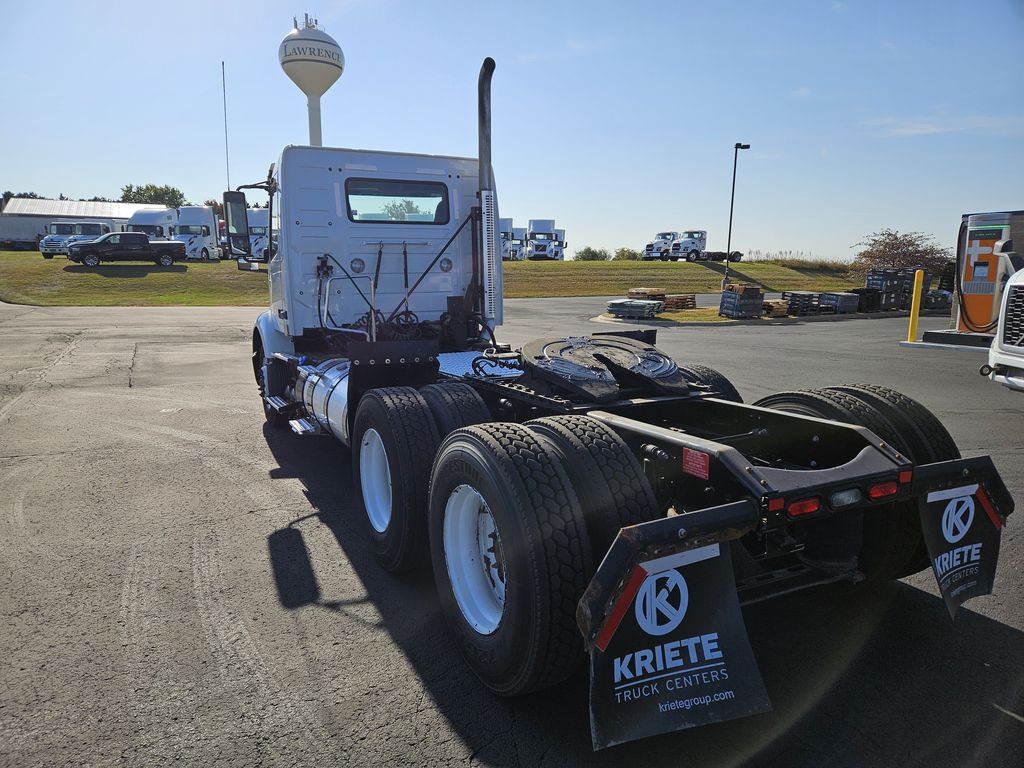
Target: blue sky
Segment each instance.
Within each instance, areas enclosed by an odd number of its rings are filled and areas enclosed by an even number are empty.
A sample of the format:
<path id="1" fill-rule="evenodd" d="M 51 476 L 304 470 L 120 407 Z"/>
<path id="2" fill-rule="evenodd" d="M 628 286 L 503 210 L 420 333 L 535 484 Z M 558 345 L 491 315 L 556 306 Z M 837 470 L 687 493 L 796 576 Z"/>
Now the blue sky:
<path id="1" fill-rule="evenodd" d="M 712 249 L 725 249 L 734 142 L 753 145 L 739 157 L 733 248 L 804 251 L 831 258 L 850 258 L 860 236 L 882 227 L 924 231 L 951 246 L 962 212 L 1024 208 L 1024 0 L 930 1 L 759 1 L 442 3 L 356 0 L 305 8 L 276 2 L 4 2 L 0 15 L 4 120 L 0 122 L 0 188 L 74 197 L 118 196 L 124 183 L 173 184 L 195 202 L 219 195 L 225 185 L 220 63 L 226 61 L 232 185 L 259 180 L 284 145 L 307 143 L 305 99 L 277 66 L 277 48 L 295 16 L 309 10 L 345 50 L 346 74 L 323 98 L 323 138 L 327 145 L 476 156 L 475 81 L 482 57 L 492 55 L 499 64 L 494 79 L 494 162 L 503 216 L 555 219 L 566 229 L 571 251 L 584 245 L 640 247 L 658 229 L 707 228 Z"/>

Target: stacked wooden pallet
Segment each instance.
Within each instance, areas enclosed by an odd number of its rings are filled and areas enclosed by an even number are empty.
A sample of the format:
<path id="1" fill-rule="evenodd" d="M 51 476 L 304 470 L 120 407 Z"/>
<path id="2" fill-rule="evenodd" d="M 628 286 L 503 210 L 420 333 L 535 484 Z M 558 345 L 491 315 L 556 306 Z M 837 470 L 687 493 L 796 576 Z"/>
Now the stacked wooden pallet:
<path id="1" fill-rule="evenodd" d="M 664 297 L 665 309 L 669 311 L 696 309 L 696 299 L 694 294 L 669 294 Z"/>
<path id="2" fill-rule="evenodd" d="M 758 284 L 740 283 L 728 283 L 725 287 L 725 291 L 737 293 L 745 295 L 757 294 L 761 294 L 761 288 Z"/>
<path id="3" fill-rule="evenodd" d="M 782 293 L 782 298 L 788 302 L 788 314 L 796 316 L 816 315 L 819 314 L 819 294 L 815 292 L 803 291 L 790 291 Z"/>
<path id="4" fill-rule="evenodd" d="M 763 304 L 764 316 L 771 318 L 779 318 L 788 316 L 789 302 L 781 299 L 775 299 L 773 300 L 764 300 Z"/>
<path id="5" fill-rule="evenodd" d="M 632 299 L 641 300 L 660 301 L 664 302 L 666 298 L 665 290 L 661 289 L 641 287 L 629 289 L 627 293 L 627 298 Z"/>

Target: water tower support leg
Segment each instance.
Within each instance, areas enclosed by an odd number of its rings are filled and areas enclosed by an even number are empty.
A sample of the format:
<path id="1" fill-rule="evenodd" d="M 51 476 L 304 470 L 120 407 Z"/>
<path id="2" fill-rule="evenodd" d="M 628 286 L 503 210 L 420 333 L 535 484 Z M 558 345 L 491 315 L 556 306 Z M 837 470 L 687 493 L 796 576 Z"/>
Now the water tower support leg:
<path id="1" fill-rule="evenodd" d="M 309 96 L 308 99 L 309 141 L 311 146 L 319 147 L 322 146 L 320 97 Z"/>

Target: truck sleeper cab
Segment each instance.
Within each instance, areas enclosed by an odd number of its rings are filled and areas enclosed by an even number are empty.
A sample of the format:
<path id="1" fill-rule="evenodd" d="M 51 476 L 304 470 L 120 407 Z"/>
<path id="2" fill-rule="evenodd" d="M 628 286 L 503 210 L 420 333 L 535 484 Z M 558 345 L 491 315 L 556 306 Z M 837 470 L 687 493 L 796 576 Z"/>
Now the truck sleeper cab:
<path id="1" fill-rule="evenodd" d="M 209 206 L 183 206 L 177 210 L 177 219 L 173 234 L 174 238 L 184 244 L 188 259 L 207 261 L 212 259 L 219 260 L 223 257 L 219 242 L 217 218 L 213 208 Z"/>

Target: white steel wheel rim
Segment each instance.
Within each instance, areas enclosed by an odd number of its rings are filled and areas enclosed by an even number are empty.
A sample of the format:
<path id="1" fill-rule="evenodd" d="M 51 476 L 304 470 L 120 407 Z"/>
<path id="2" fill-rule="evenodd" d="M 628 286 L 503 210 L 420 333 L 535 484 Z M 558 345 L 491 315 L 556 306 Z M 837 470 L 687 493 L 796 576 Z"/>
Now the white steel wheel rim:
<path id="1" fill-rule="evenodd" d="M 373 529 L 379 533 L 385 533 L 391 520 L 392 504 L 392 482 L 389 464 L 385 448 L 379 433 L 371 428 L 364 433 L 360 445 L 359 461 L 361 490 L 366 512 Z"/>
<path id="2" fill-rule="evenodd" d="M 449 580 L 457 604 L 466 622 L 478 633 L 488 635 L 494 632 L 500 624 L 505 604 L 506 582 L 505 563 L 499 533 L 492 513 L 482 495 L 470 485 L 461 484 L 452 491 L 446 503 L 443 528 L 444 553 Z"/>

